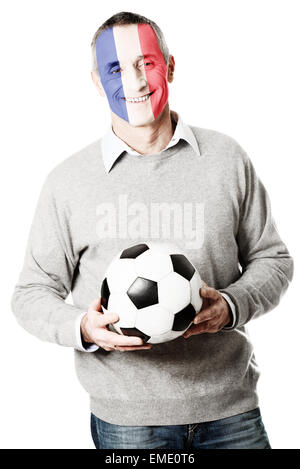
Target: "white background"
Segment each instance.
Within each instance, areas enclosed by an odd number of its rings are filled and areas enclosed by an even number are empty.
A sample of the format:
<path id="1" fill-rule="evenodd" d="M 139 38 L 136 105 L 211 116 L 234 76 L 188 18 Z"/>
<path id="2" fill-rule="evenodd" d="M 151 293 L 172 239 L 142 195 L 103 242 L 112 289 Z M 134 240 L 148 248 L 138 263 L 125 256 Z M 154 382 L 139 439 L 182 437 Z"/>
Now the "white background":
<path id="1" fill-rule="evenodd" d="M 299 45 L 300 41 L 298 0 L 280 0 L 115 1 L 86 0 L 18 1 L 1 2 L 0 20 L 1 70 L 1 242 L 2 250 L 0 276 L 2 304 L 1 325 L 1 395 L 0 444 L 2 448 L 93 448 L 89 430 L 89 398 L 77 381 L 73 363 L 73 350 L 42 342 L 24 331 L 17 324 L 10 308 L 10 299 L 21 268 L 30 224 L 41 186 L 48 172 L 63 159 L 100 137 L 108 128 L 110 116 L 105 100 L 99 96 L 90 78 L 90 42 L 98 26 L 114 13 L 124 10 L 140 13 L 156 21 L 163 30 L 176 63 L 175 81 L 170 87 L 170 105 L 189 124 L 218 130 L 235 138 L 247 151 L 271 198 L 273 213 L 279 231 L 295 260 L 296 266 L 294 280 L 279 306 L 272 312 L 248 325 L 262 374 L 259 383 L 260 407 L 273 448 L 300 448 L 299 422 L 299 276 L 297 270 L 299 258 L 299 123 L 300 95 Z"/>

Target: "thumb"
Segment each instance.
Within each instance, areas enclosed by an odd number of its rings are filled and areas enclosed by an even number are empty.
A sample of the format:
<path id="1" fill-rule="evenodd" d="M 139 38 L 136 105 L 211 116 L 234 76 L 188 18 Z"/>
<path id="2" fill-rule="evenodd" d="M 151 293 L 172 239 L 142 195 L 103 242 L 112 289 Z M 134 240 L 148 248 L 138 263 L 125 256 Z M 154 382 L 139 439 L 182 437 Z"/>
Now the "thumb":
<path id="1" fill-rule="evenodd" d="M 208 298 L 214 300 L 218 300 L 219 298 L 219 292 L 213 288 L 212 287 L 208 287 L 205 283 L 205 285 L 201 287 L 200 292 L 201 297 L 206 298 Z"/>
<path id="2" fill-rule="evenodd" d="M 100 311 L 101 309 L 101 298 L 98 298 L 94 300 L 93 301 L 90 305 L 88 309 L 89 310 Z"/>

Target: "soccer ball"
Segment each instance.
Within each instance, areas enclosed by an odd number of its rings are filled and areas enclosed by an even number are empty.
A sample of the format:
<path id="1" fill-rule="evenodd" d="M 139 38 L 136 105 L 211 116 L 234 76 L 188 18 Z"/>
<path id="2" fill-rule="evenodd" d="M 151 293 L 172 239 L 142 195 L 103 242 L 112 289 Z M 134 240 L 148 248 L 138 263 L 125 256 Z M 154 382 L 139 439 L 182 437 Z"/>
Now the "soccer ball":
<path id="1" fill-rule="evenodd" d="M 101 288 L 101 301 L 103 313 L 111 312 L 119 315 L 119 321 L 108 326 L 110 330 L 123 335 L 141 337 L 144 343 L 154 344 L 166 342 L 181 336 L 191 324 L 197 312 L 201 309 L 202 303 L 199 290 L 202 285 L 201 279 L 197 270 L 178 247 L 165 243 L 148 242 L 134 245 L 118 253 L 109 265 L 104 277 Z"/>

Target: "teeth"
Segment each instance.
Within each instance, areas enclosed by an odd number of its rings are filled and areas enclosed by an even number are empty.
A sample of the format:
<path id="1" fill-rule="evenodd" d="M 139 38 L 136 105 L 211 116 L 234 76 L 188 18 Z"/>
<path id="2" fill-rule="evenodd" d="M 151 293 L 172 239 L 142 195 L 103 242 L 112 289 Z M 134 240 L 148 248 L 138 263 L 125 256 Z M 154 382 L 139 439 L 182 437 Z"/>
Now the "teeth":
<path id="1" fill-rule="evenodd" d="M 127 102 L 142 102 L 147 100 L 148 98 L 149 100 L 150 92 L 149 94 L 139 98 L 125 98 Z"/>

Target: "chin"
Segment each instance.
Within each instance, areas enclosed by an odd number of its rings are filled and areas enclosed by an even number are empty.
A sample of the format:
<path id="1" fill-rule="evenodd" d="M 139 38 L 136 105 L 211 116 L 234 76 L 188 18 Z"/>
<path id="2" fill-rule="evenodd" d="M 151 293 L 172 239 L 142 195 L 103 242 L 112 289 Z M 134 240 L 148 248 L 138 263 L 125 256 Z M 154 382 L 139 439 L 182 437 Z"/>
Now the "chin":
<path id="1" fill-rule="evenodd" d="M 131 117 L 129 124 L 134 127 L 140 127 L 145 126 L 150 124 L 155 120 L 153 116 L 152 114 L 152 116 L 144 117 L 141 116 Z"/>

